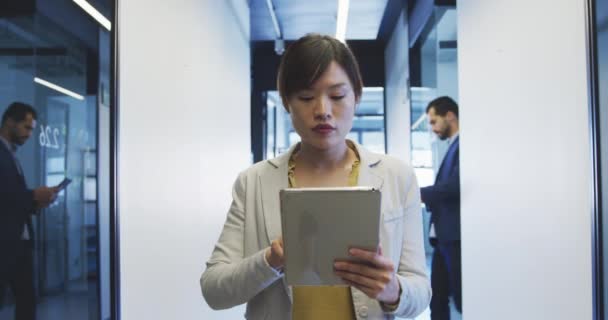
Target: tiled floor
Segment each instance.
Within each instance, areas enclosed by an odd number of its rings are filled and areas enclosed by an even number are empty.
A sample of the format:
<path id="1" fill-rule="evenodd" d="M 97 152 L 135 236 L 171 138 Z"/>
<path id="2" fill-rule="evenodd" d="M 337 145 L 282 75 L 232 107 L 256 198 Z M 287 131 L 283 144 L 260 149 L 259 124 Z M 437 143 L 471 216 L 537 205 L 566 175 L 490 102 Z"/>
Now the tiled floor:
<path id="1" fill-rule="evenodd" d="M 97 309 L 96 292 L 94 288 L 95 284 L 88 284 L 92 287 L 87 287 L 87 284 L 82 282 L 70 286 L 70 292 L 42 298 L 37 306 L 37 320 L 86 320 L 97 319 L 98 312 Z M 14 305 L 8 305 L 0 309 L 0 320 L 12 320 L 14 316 Z M 93 296 L 89 296 L 92 292 Z"/>
<path id="2" fill-rule="evenodd" d="M 39 320 L 56 320 L 60 319 L 71 320 L 77 320 L 96 319 L 88 317 L 92 310 L 89 310 L 89 304 L 86 296 L 71 294 L 73 295 L 65 295 L 50 297 L 45 299 L 38 304 L 37 316 Z M 13 320 L 14 306 L 8 306 L 0 310 L 0 320 Z"/>

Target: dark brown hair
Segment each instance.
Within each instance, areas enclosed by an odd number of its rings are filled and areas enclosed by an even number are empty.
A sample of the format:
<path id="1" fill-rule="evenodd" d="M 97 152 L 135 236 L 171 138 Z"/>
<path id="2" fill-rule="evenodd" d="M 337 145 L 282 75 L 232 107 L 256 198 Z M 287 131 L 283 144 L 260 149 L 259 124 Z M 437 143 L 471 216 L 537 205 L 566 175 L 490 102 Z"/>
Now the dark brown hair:
<path id="1" fill-rule="evenodd" d="M 32 106 L 25 103 L 19 102 L 17 101 L 10 104 L 2 116 L 2 120 L 1 124 L 4 125 L 8 119 L 12 119 L 16 122 L 24 121 L 27 116 L 27 114 L 31 114 L 34 120 L 38 119 L 36 111 Z"/>
<path id="2" fill-rule="evenodd" d="M 363 85 L 357 61 L 354 55 L 346 45 L 338 40 L 330 36 L 317 34 L 307 34 L 290 45 L 287 49 L 282 58 L 278 73 L 277 87 L 279 91 L 283 104 L 287 108 L 289 97 L 300 90 L 309 89 L 312 85 L 323 73 L 333 61 L 342 67 L 350 80 L 357 101 L 361 97 Z"/>
<path id="3" fill-rule="evenodd" d="M 433 100 L 427 105 L 426 112 L 427 114 L 432 107 L 436 114 L 443 117 L 449 112 L 453 112 L 457 119 L 459 115 L 458 107 L 457 103 L 451 98 L 447 96 L 443 96 L 437 98 Z"/>

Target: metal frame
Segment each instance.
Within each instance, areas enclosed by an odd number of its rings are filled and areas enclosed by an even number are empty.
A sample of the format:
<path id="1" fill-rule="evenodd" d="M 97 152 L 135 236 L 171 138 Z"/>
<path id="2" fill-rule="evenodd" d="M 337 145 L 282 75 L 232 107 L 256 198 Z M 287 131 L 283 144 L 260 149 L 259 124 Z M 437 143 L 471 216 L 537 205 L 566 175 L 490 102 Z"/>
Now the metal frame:
<path id="1" fill-rule="evenodd" d="M 592 257 L 593 305 L 593 319 L 598 320 L 604 320 L 604 307 L 603 303 L 604 295 L 603 254 L 602 213 L 601 160 L 600 129 L 600 116 L 599 93 L 598 60 L 596 17 L 596 11 L 595 0 L 586 0 L 586 33 L 588 62 L 587 67 L 588 81 L 589 121 L 591 168 L 591 214 Z"/>
<path id="2" fill-rule="evenodd" d="M 120 241 L 119 206 L 119 165 L 118 167 L 120 142 L 119 137 L 119 54 L 119 23 L 118 21 L 120 0 L 113 0 L 113 12 L 112 17 L 113 27 L 111 33 L 110 92 L 110 181 L 110 255 L 111 259 L 110 276 L 110 295 L 111 319 L 116 320 L 120 320 L 121 311 L 120 280 L 120 249 L 119 245 Z"/>

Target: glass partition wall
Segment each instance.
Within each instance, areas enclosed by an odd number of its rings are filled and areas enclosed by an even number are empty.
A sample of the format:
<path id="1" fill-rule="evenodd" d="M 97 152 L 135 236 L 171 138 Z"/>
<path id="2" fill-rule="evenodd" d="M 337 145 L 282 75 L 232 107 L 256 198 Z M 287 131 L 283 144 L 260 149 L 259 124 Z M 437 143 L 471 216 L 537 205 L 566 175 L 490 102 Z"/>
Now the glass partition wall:
<path id="1" fill-rule="evenodd" d="M 54 203 L 34 216 L 34 276 L 37 319 L 110 319 L 111 315 L 110 194 L 111 99 L 112 23 L 114 0 L 81 1 L 52 0 L 40 1 L 17 1 L 11 0 L 1 6 L 0 15 L 0 114 L 11 102 L 18 101 L 33 105 L 38 115 L 36 128 L 32 136 L 17 152 L 29 188 L 56 185 L 67 176 L 72 182 L 58 197 Z M 9 289 L 2 293 L 0 319 L 13 319 L 15 298 Z M 91 9 L 81 3 L 86 3 L 103 18 L 93 18 Z"/>

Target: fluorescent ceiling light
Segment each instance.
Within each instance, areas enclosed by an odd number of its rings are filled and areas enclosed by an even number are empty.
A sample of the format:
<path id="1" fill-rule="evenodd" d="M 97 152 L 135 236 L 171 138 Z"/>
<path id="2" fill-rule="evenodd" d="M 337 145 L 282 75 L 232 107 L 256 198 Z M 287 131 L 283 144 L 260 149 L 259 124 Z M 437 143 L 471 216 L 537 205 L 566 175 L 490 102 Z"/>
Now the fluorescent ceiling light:
<path id="1" fill-rule="evenodd" d="M 341 41 L 345 42 L 346 27 L 347 25 L 349 6 L 349 0 L 338 0 L 338 12 L 337 17 L 336 38 Z"/>
<path id="2" fill-rule="evenodd" d="M 111 31 L 111 22 L 94 7 L 85 0 L 72 0 L 96 20 L 104 27 L 109 31 Z"/>
<path id="3" fill-rule="evenodd" d="M 64 88 L 47 81 L 37 77 L 35 77 L 33 81 L 37 83 L 52 89 L 64 94 L 72 97 L 79 100 L 84 100 L 83 96 Z"/>
<path id="4" fill-rule="evenodd" d="M 268 9 L 275 31 L 277 39 L 281 39 L 283 38 L 274 7 L 272 3 L 272 0 L 266 0 L 267 9 Z"/>
<path id="5" fill-rule="evenodd" d="M 431 88 L 427 87 L 413 87 L 413 85 L 410 89 L 412 90 L 410 91 L 416 91 L 420 92 L 427 91 L 431 91 Z"/>

